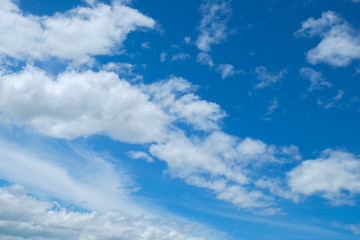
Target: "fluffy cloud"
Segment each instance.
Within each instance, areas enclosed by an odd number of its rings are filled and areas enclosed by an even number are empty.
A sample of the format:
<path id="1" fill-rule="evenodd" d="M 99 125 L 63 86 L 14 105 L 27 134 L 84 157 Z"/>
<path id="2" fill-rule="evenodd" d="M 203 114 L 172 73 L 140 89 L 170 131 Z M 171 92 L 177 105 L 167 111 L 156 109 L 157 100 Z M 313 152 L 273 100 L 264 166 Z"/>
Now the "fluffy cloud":
<path id="1" fill-rule="evenodd" d="M 2 116 L 10 119 L 16 124 L 32 126 L 35 130 L 45 135 L 59 138 L 72 139 L 82 136 L 86 137 L 95 134 L 104 134 L 121 141 L 139 143 L 164 139 L 170 119 L 165 113 L 154 104 L 149 101 L 149 96 L 145 94 L 122 79 L 121 81 L 115 73 L 102 71 L 98 72 L 89 71 L 79 72 L 70 71 L 62 73 L 55 78 L 47 75 L 42 71 L 36 68 L 27 66 L 22 72 L 0 75 L 0 112 Z"/>
<path id="2" fill-rule="evenodd" d="M 305 68 L 301 68 L 300 71 L 300 75 L 304 78 L 309 80 L 311 84 L 310 85 L 308 89 L 308 91 L 311 91 L 321 89 L 326 87 L 329 88 L 333 85 L 330 82 L 326 81 L 321 72 L 318 72 L 311 68 L 307 68 L 307 67 Z"/>
<path id="3" fill-rule="evenodd" d="M 154 20 L 141 14 L 136 10 L 120 4 L 115 0 L 112 5 L 101 4 L 103 3 L 94 4 L 90 7 L 78 7 L 67 12 L 63 13 L 57 13 L 52 16 L 37 16 L 24 14 L 12 0 L 0 0 L 0 30 L 2 33 L 0 37 L 0 56 L 6 56 L 22 60 L 43 60 L 52 57 L 72 61 L 76 64 L 86 63 L 92 60 L 92 56 L 97 55 L 112 54 L 116 54 L 128 33 L 140 27 L 152 28 L 155 24 Z"/>
<path id="4" fill-rule="evenodd" d="M 288 184 L 294 194 L 300 194 L 305 196 L 318 195 L 327 199 L 334 205 L 347 204 L 351 204 L 352 202 L 351 197 L 356 194 L 360 194 L 360 159 L 349 152 L 330 150 L 325 150 L 320 158 L 312 160 L 306 160 L 287 174 L 288 180 Z"/>
<path id="5" fill-rule="evenodd" d="M 55 202 L 52 203 L 38 200 L 28 195 L 22 186 L 16 185 L 14 186 L 0 188 L 0 237 L 3 239 L 15 240 L 28 239 L 84 239 L 120 239 L 129 240 L 135 239 L 148 240 L 152 239 L 181 240 L 199 240 L 212 239 L 216 235 L 221 238 L 226 237 L 212 232 L 213 237 L 210 237 L 210 231 L 202 227 L 191 223 L 167 222 L 153 218 L 135 217 L 124 214 L 121 212 L 112 211 L 101 214 L 94 212 L 79 212 L 69 211 Z"/>
<path id="6" fill-rule="evenodd" d="M 260 67 L 256 67 L 255 71 L 257 79 L 260 81 L 252 87 L 257 88 L 264 88 L 272 85 L 278 82 L 282 79 L 283 79 L 288 70 L 284 69 L 272 72 L 268 71 L 267 67 L 261 66 Z"/>
<path id="7" fill-rule="evenodd" d="M 346 66 L 350 64 L 354 60 L 360 58 L 360 36 L 358 32 L 350 26 L 351 25 L 334 12 L 329 11 L 323 13 L 321 18 L 318 19 L 310 18 L 302 23 L 302 28 L 295 33 L 296 36 L 312 37 L 319 36 L 322 38 L 321 42 L 314 48 L 307 52 L 307 59 L 310 64 L 326 63 L 335 67 Z"/>
<path id="8" fill-rule="evenodd" d="M 226 25 L 229 20 L 231 14 L 230 1 L 207 0 L 204 4 L 201 5 L 200 9 L 202 16 L 198 29 L 200 33 L 195 43 L 196 45 L 201 51 L 208 52 L 211 50 L 211 45 L 218 44 L 226 40 L 227 36 L 227 27 Z"/>

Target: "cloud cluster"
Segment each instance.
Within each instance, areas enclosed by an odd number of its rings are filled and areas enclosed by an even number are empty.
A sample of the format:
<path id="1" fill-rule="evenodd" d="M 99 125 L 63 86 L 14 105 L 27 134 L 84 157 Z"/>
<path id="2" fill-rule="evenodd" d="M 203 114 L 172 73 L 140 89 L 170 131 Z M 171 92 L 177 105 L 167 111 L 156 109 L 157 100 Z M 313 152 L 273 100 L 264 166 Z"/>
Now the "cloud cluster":
<path id="1" fill-rule="evenodd" d="M 198 240 L 213 239 L 210 235 L 210 231 L 202 227 L 189 223 L 186 224 L 174 221 L 168 222 L 153 218 L 135 217 L 127 215 L 121 212 L 113 211 L 102 214 L 94 212 L 84 212 L 70 211 L 55 202 L 51 202 L 41 201 L 29 196 L 23 187 L 19 185 L 0 188 L 0 237 L 3 239 L 13 240 L 30 239 L 78 239 L 82 240 L 95 239 L 102 239 L 106 240 L 115 239 L 134 240 L 132 239 L 147 240 L 157 239 L 176 240 Z M 213 236 L 219 235 L 213 232 Z"/>
<path id="2" fill-rule="evenodd" d="M 115 140 L 132 143 L 151 143 L 149 150 L 151 154 L 161 160 L 167 162 L 171 173 L 175 177 L 182 178 L 189 183 L 201 187 L 208 188 L 215 191 L 219 199 L 228 201 L 241 208 L 262 207 L 268 205 L 260 199 L 266 198 L 260 192 L 254 193 L 250 189 L 253 180 L 248 176 L 249 166 L 255 166 L 270 162 L 280 162 L 278 155 L 284 155 L 288 158 L 298 158 L 297 148 L 279 148 L 267 145 L 261 141 L 248 138 L 242 140 L 221 131 L 221 120 L 226 114 L 217 104 L 206 101 L 194 94 L 196 87 L 184 79 L 173 77 L 167 80 L 147 84 L 131 84 L 119 78 L 115 73 L 104 71 L 95 72 L 90 70 L 81 72 L 71 71 L 66 71 L 55 77 L 49 76 L 43 71 L 31 66 L 26 66 L 22 71 L 13 73 L 1 73 L 0 78 L 0 115 L 13 124 L 28 127 L 44 135 L 57 138 L 70 139 L 98 134 L 106 135 Z M 194 135 L 188 135 L 187 130 L 178 127 L 178 123 L 185 123 L 191 129 L 203 131 L 205 135 L 201 138 Z M 142 158 L 152 161 L 151 157 L 144 152 L 131 152 L 130 156 L 135 159 Z M 219 181 L 223 183 L 222 188 L 214 188 L 213 183 Z M 14 176 L 20 176 L 15 169 L 10 173 Z M 242 189 L 238 194 L 235 189 Z"/>
<path id="3" fill-rule="evenodd" d="M 93 60 L 91 56 L 100 55 L 107 55 L 116 54 L 119 50 L 128 33 L 140 27 L 152 28 L 155 24 L 154 20 L 140 13 L 136 10 L 118 3 L 115 0 L 112 5 L 108 5 L 101 3 L 97 3 L 90 7 L 78 7 L 63 13 L 57 13 L 52 16 L 43 16 L 41 17 L 23 13 L 13 1 L 9 0 L 0 0 L 0 30 L 2 33 L 0 37 L 0 57 L 6 56 L 21 60 L 45 60 L 49 58 L 55 58 L 72 61 L 76 65 L 87 63 Z"/>
<path id="4" fill-rule="evenodd" d="M 320 43 L 314 48 L 307 52 L 306 56 L 308 62 L 312 64 L 325 63 L 329 64 L 335 67 L 348 66 L 352 61 L 360 58 L 360 36 L 359 32 L 337 14 L 331 11 L 323 13 L 320 19 L 309 18 L 302 23 L 302 28 L 295 33 L 296 36 L 301 36 L 311 38 L 315 36 L 320 36 L 322 39 Z"/>
<path id="5" fill-rule="evenodd" d="M 198 63 L 208 66 L 221 74 L 222 79 L 232 76 L 237 73 L 242 72 L 237 70 L 236 71 L 232 64 L 216 64 L 213 60 L 209 53 L 211 50 L 211 46 L 217 44 L 224 42 L 227 38 L 228 33 L 227 28 L 227 24 L 230 18 L 232 11 L 230 5 L 230 1 L 207 0 L 200 6 L 200 10 L 202 17 L 198 27 L 199 34 L 195 44 L 201 52 L 198 54 L 196 59 Z"/>
<path id="6" fill-rule="evenodd" d="M 173 176 L 183 178 L 188 183 L 200 187 L 209 189 L 215 192 L 218 199 L 224 200 L 229 202 L 240 208 L 250 209 L 265 208 L 271 205 L 271 198 L 263 193 L 254 186 L 256 179 L 262 176 L 257 176 L 254 170 L 258 167 L 260 168 L 266 165 L 277 164 L 281 164 L 284 158 L 286 159 L 299 160 L 300 158 L 297 148 L 293 146 L 287 147 L 277 147 L 272 145 L 268 145 L 259 140 L 248 138 L 242 140 L 235 137 L 219 131 L 215 131 L 208 136 L 202 139 L 197 137 L 188 138 L 181 134 L 174 135 L 169 141 L 163 144 L 155 144 L 150 147 L 150 153 L 158 158 L 166 161 L 168 165 L 170 172 Z"/>

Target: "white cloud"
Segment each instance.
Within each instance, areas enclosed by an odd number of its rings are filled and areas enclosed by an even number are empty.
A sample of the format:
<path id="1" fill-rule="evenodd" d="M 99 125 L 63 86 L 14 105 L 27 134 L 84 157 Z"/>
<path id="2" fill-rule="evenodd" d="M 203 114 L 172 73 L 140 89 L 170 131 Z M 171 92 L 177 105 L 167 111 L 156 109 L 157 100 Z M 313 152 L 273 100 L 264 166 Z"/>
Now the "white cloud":
<path id="1" fill-rule="evenodd" d="M 130 201 L 124 193 L 131 189 L 133 184 L 129 176 L 119 169 L 112 165 L 109 160 L 100 155 L 96 155 L 87 151 L 78 151 L 78 153 L 73 152 L 69 155 L 65 153 L 47 146 L 29 147 L 28 144 L 18 145 L 0 138 L 0 178 L 8 181 L 22 184 L 36 193 L 44 197 L 54 199 L 58 199 L 83 208 L 102 212 L 110 210 L 123 210 L 130 214 L 138 214 L 147 213 L 140 206 L 133 201 Z"/>
<path id="2" fill-rule="evenodd" d="M 88 71 L 83 72 L 67 71 L 55 77 L 47 76 L 42 70 L 28 66 L 18 73 L 0 74 L 0 113 L 1 117 L 21 126 L 30 126 L 36 131 L 45 135 L 58 138 L 71 139 L 89 136 L 95 134 L 104 134 L 116 140 L 133 143 L 141 143 L 160 142 L 166 139 L 169 131 L 177 122 L 184 122 L 196 129 L 207 131 L 220 128 L 219 124 L 221 119 L 227 115 L 217 104 L 206 101 L 194 94 L 196 87 L 184 79 L 174 77 L 166 81 L 156 82 L 150 85 L 132 85 L 118 77 L 115 73 L 103 71 L 98 72 Z"/>
<path id="3" fill-rule="evenodd" d="M 287 174 L 288 180 L 288 184 L 294 194 L 300 194 L 305 196 L 318 195 L 329 200 L 334 205 L 349 204 L 353 204 L 352 197 L 353 195 L 360 194 L 360 159 L 356 156 L 347 152 L 328 149 L 323 152 L 321 157 L 316 159 L 303 161 L 300 165 L 296 167 Z"/>
<path id="4" fill-rule="evenodd" d="M 263 66 L 259 66 L 261 67 L 256 67 L 255 71 L 257 79 L 260 81 L 252 87 L 257 88 L 264 88 L 272 85 L 275 84 L 285 77 L 284 76 L 287 72 L 287 70 L 285 69 L 280 70 L 271 72 L 265 67 Z"/>
<path id="5" fill-rule="evenodd" d="M 190 56 L 190 55 L 186 53 L 178 53 L 180 54 L 173 55 L 171 59 L 171 61 L 183 61 L 191 57 Z"/>
<path id="6" fill-rule="evenodd" d="M 155 24 L 154 20 L 141 14 L 136 10 L 115 2 L 111 5 L 99 3 L 89 7 L 78 7 L 64 13 L 57 13 L 52 16 L 37 16 L 24 14 L 13 1 L 7 0 L 1 0 L 0 13 L 0 32 L 2 32 L 0 39 L 0 56 L 7 56 L 21 60 L 44 60 L 48 58 L 54 57 L 59 59 L 70 60 L 77 64 L 87 63 L 93 60 L 91 56 L 98 55 L 109 55 L 117 53 L 128 33 L 140 27 L 152 28 Z"/>
<path id="7" fill-rule="evenodd" d="M 135 239 L 144 240 L 160 239 L 175 240 L 201 240 L 219 238 L 226 238 L 226 237 L 196 224 L 176 221 L 165 221 L 155 218 L 136 217 L 130 216 L 118 211 L 112 211 L 101 214 L 94 212 L 81 212 L 71 211 L 58 205 L 56 202 L 51 202 L 41 201 L 29 196 L 22 186 L 18 185 L 0 188 L 0 213 L 1 217 L 0 226 L 0 237 L 3 239 L 15 240 L 30 239 L 78 239 L 82 240 L 93 239 L 118 239 L 131 240 Z"/>
<path id="8" fill-rule="evenodd" d="M 248 167 L 260 167 L 266 163 L 282 163 L 282 157 L 293 159 L 299 158 L 297 150 L 291 147 L 280 148 L 247 138 L 241 141 L 220 131 L 220 123 L 225 114 L 217 104 L 205 101 L 195 94 L 196 87 L 184 79 L 175 77 L 148 85 L 142 84 L 131 84 L 118 78 L 113 72 L 99 72 L 87 71 L 83 72 L 67 71 L 55 77 L 47 76 L 42 70 L 29 66 L 17 73 L 3 73 L 0 77 L 0 115 L 14 124 L 30 127 L 36 131 L 48 136 L 69 139 L 97 134 L 106 135 L 116 140 L 134 143 L 151 143 L 149 151 L 152 155 L 166 162 L 172 175 L 183 179 L 191 184 L 212 189 L 219 199 L 231 202 L 241 208 L 267 206 L 266 196 L 259 195 L 259 191 L 249 190 L 254 180 L 246 175 L 251 171 Z M 195 137 L 186 137 L 186 132 L 176 127 L 179 122 L 187 123 L 189 127 L 206 132 L 207 137 L 203 139 Z M 70 185 L 77 186 L 67 179 L 67 171 L 53 169 L 42 164 L 38 169 L 49 169 L 45 172 L 68 180 Z M 150 155 L 133 151 L 132 157 L 137 158 L 142 157 L 152 162 Z M 224 189 L 214 189 L 213 182 L 225 182 Z M 22 172 L 31 173 L 34 169 L 23 168 Z M 13 167 L 8 177 L 17 173 Z M 12 165 L 4 162 L 3 170 Z M 204 180 L 195 182 L 195 177 Z M 234 194 L 238 188 L 241 194 Z M 22 161 L 17 165 L 23 165 L 26 160 Z M 39 181 L 45 184 L 50 181 Z M 10 159 L 13 164 L 18 162 Z M 21 179 L 22 174 L 16 175 Z M 58 184 L 59 188 L 65 185 Z"/>
<path id="9" fill-rule="evenodd" d="M 321 72 L 318 72 L 310 68 L 305 67 L 300 69 L 300 75 L 304 78 L 308 79 L 311 83 L 310 88 L 309 86 L 308 91 L 311 91 L 321 89 L 325 87 L 329 88 L 333 85 L 331 83 L 325 80 Z"/>
<path id="10" fill-rule="evenodd" d="M 153 158 L 148 154 L 144 152 L 138 151 L 132 151 L 128 152 L 128 155 L 133 159 L 144 159 L 148 162 L 150 163 L 154 162 Z"/>
<path id="11" fill-rule="evenodd" d="M 341 89 L 337 91 L 337 95 L 332 98 L 336 101 L 339 101 L 343 98 L 344 92 L 345 94 L 344 90 Z"/>
<path id="12" fill-rule="evenodd" d="M 113 72 L 122 77 L 124 77 L 133 81 L 143 80 L 143 76 L 139 74 L 136 74 L 134 71 L 138 66 L 128 63 L 114 62 L 109 62 L 109 63 L 102 65 L 101 64 L 101 69 L 106 71 Z"/>
<path id="13" fill-rule="evenodd" d="M 0 115 L 12 120 L 16 124 L 32 126 L 35 130 L 45 135 L 58 138 L 73 139 L 81 136 L 85 137 L 94 134 L 104 134 L 121 141 L 138 143 L 143 142 L 149 142 L 163 139 L 166 135 L 166 129 L 170 118 L 154 104 L 149 101 L 149 96 L 127 82 L 119 79 L 117 75 L 111 72 L 102 71 L 98 72 L 87 71 L 78 73 L 73 71 L 65 72 L 55 78 L 48 76 L 42 71 L 33 67 L 27 66 L 23 71 L 0 76 Z"/>
<path id="14" fill-rule="evenodd" d="M 274 98 L 271 102 L 270 100 L 270 105 L 268 106 L 266 110 L 267 110 L 265 114 L 267 115 L 271 115 L 278 107 L 279 109 L 279 104 L 277 99 L 275 96 Z"/>
<path id="15" fill-rule="evenodd" d="M 221 43 L 226 40 L 227 36 L 227 27 L 226 25 L 229 20 L 231 14 L 230 1 L 207 0 L 205 3 L 200 6 L 200 11 L 202 15 L 202 18 L 198 27 L 200 33 L 195 43 L 196 45 L 201 51 L 208 52 L 210 51 L 212 45 Z"/>
<path id="16" fill-rule="evenodd" d="M 196 129 L 207 130 L 219 129 L 219 121 L 226 116 L 225 112 L 217 104 L 201 100 L 199 96 L 193 94 L 196 87 L 184 79 L 174 77 L 166 81 L 156 82 L 150 85 L 144 85 L 145 92 L 149 93 L 153 97 L 152 101 L 162 108 L 171 116 L 174 121 L 182 120 L 187 123 L 193 125 Z"/>
<path id="17" fill-rule="evenodd" d="M 203 65 L 206 65 L 210 67 L 214 67 L 215 65 L 214 61 L 213 60 L 209 54 L 202 52 L 200 52 L 197 56 L 196 61 L 197 59 L 197 62 Z"/>
<path id="18" fill-rule="evenodd" d="M 150 153 L 158 158 L 167 162 L 170 172 L 172 176 L 184 179 L 187 183 L 214 191 L 218 199 L 230 202 L 240 208 L 256 209 L 257 208 L 267 208 L 271 203 L 271 198 L 254 188 L 256 174 L 251 169 L 261 167 L 267 164 L 275 164 L 282 163 L 281 155 L 288 159 L 299 159 L 298 149 L 295 146 L 279 148 L 272 145 L 267 145 L 259 140 L 248 138 L 241 140 L 233 136 L 220 132 L 214 132 L 202 139 L 196 137 L 190 138 L 185 137 L 182 132 L 172 136 L 168 142 L 161 144 L 154 144 L 150 146 Z"/>
<path id="19" fill-rule="evenodd" d="M 160 54 L 160 62 L 165 62 L 167 59 L 167 53 L 163 52 Z"/>
<path id="20" fill-rule="evenodd" d="M 221 76 L 224 79 L 228 77 L 233 76 L 235 73 L 234 66 L 230 64 L 220 64 L 218 68 L 219 72 L 220 70 Z"/>
<path id="21" fill-rule="evenodd" d="M 234 66 L 230 64 L 216 64 L 212 58 L 209 54 L 204 52 L 201 52 L 197 55 L 196 60 L 197 62 L 201 64 L 209 67 L 212 69 L 214 69 L 221 74 L 222 79 L 224 79 L 226 78 L 242 72 L 242 70 L 235 70 Z"/>
<path id="22" fill-rule="evenodd" d="M 314 48 L 307 52 L 307 61 L 312 64 L 325 63 L 329 64 L 335 67 L 345 66 L 349 65 L 352 61 L 360 58 L 360 36 L 357 30 L 353 29 L 347 22 L 334 12 L 330 11 L 323 13 L 321 18 L 318 19 L 310 18 L 302 23 L 302 28 L 295 33 L 296 36 L 312 37 L 319 36 L 322 38 L 321 42 Z"/>
<path id="23" fill-rule="evenodd" d="M 150 43 L 148 42 L 143 42 L 140 44 L 142 48 L 146 49 L 150 48 Z"/>

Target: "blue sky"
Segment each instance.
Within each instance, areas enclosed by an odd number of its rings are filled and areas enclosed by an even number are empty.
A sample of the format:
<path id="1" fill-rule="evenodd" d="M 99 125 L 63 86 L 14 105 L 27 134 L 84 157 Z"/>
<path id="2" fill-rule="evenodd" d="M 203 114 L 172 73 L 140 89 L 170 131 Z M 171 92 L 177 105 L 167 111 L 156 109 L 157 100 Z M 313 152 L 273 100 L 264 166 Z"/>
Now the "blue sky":
<path id="1" fill-rule="evenodd" d="M 264 239 L 358 239 L 360 234 L 360 155 L 359 148 L 360 88 L 358 82 L 360 78 L 360 2 L 356 0 L 295 0 L 253 1 L 199 0 L 168 1 L 120 0 L 107 1 L 95 0 L 64 1 L 28 0 L 0 0 L 0 239 L 169 239 L 173 240 Z"/>

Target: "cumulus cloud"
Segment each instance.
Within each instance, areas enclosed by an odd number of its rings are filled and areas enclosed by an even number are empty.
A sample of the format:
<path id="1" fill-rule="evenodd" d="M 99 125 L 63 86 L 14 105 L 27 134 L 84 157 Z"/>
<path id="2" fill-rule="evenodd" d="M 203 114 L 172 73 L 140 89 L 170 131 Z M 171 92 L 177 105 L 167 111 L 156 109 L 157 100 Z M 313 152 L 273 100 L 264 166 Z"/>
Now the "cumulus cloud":
<path id="1" fill-rule="evenodd" d="M 230 2 L 228 1 L 208 0 L 200 6 L 200 11 L 202 15 L 202 18 L 198 27 L 200 33 L 195 43 L 196 45 L 201 51 L 208 52 L 211 50 L 211 45 L 218 44 L 226 40 L 227 36 L 227 22 L 229 21 L 231 14 Z"/>
<path id="2" fill-rule="evenodd" d="M 267 68 L 263 66 L 258 66 L 260 67 L 256 67 L 255 71 L 257 79 L 260 81 L 252 87 L 259 89 L 267 87 L 277 83 L 278 82 L 282 79 L 283 79 L 285 75 L 287 72 L 287 70 L 285 69 L 280 70 L 271 72 Z"/>
<path id="3" fill-rule="evenodd" d="M 300 69 L 300 75 L 304 78 L 309 80 L 310 81 L 310 85 L 308 89 L 308 91 L 312 92 L 310 91 L 321 89 L 327 87 L 325 88 L 329 88 L 333 85 L 330 82 L 326 81 L 321 72 L 315 71 L 314 69 L 306 67 Z"/>
<path id="4" fill-rule="evenodd" d="M 20 72 L 0 75 L 0 114 L 10 119 L 16 124 L 32 126 L 35 130 L 45 135 L 58 138 L 73 139 L 81 136 L 85 137 L 94 134 L 104 134 L 121 141 L 137 143 L 159 140 L 165 138 L 167 125 L 171 119 L 153 103 L 149 102 L 149 96 L 127 82 L 119 79 L 115 73 L 102 71 L 98 72 L 89 71 L 81 72 L 68 71 L 63 73 L 54 78 L 47 75 L 42 71 L 29 65 Z"/>
<path id="5" fill-rule="evenodd" d="M 0 39 L 0 56 L 5 56 L 21 60 L 44 60 L 52 57 L 64 60 L 69 60 L 76 64 L 88 63 L 93 60 L 92 56 L 99 55 L 109 55 L 116 54 L 121 46 L 122 42 L 126 39 L 128 33 L 135 30 L 140 27 L 152 28 L 155 24 L 154 20 L 142 14 L 136 10 L 114 1 L 112 5 L 108 5 L 101 3 L 95 3 L 87 7 L 78 7 L 64 13 L 57 13 L 52 16 L 36 16 L 23 13 L 13 1 L 9 0 L 1 0 L 0 13 L 0 32 L 2 32 Z"/>
<path id="6" fill-rule="evenodd" d="M 315 36 L 319 36 L 322 38 L 319 44 L 314 48 L 307 52 L 306 56 L 308 62 L 312 64 L 325 63 L 329 64 L 335 67 L 348 66 L 352 61 L 360 58 L 360 36 L 358 31 L 354 29 L 351 25 L 334 12 L 329 11 L 323 13 L 320 19 L 309 18 L 302 23 L 302 28 L 295 33 L 295 36 L 301 36 L 310 38 Z"/>
<path id="7" fill-rule="evenodd" d="M 0 232 L 0 237 L 3 239 L 17 240 L 26 239 L 86 239 L 118 239 L 131 240 L 135 239 L 146 240 L 155 239 L 178 240 L 198 240 L 213 239 L 217 237 L 222 238 L 226 237 L 196 224 L 176 221 L 166 221 L 155 218 L 135 217 L 116 211 L 111 211 L 101 214 L 94 212 L 84 212 L 70 211 L 55 202 L 40 201 L 28 195 L 25 189 L 19 185 L 0 188 L 0 213 L 1 217 Z"/>
<path id="8" fill-rule="evenodd" d="M 317 195 L 327 199 L 334 205 L 349 204 L 353 204 L 352 197 L 353 196 L 360 193 L 360 161 L 359 157 L 344 151 L 334 150 L 328 149 L 323 152 L 321 157 L 316 159 L 303 161 L 300 165 L 296 167 L 287 174 L 288 180 L 288 184 L 294 194 L 300 194 L 306 196 Z"/>

